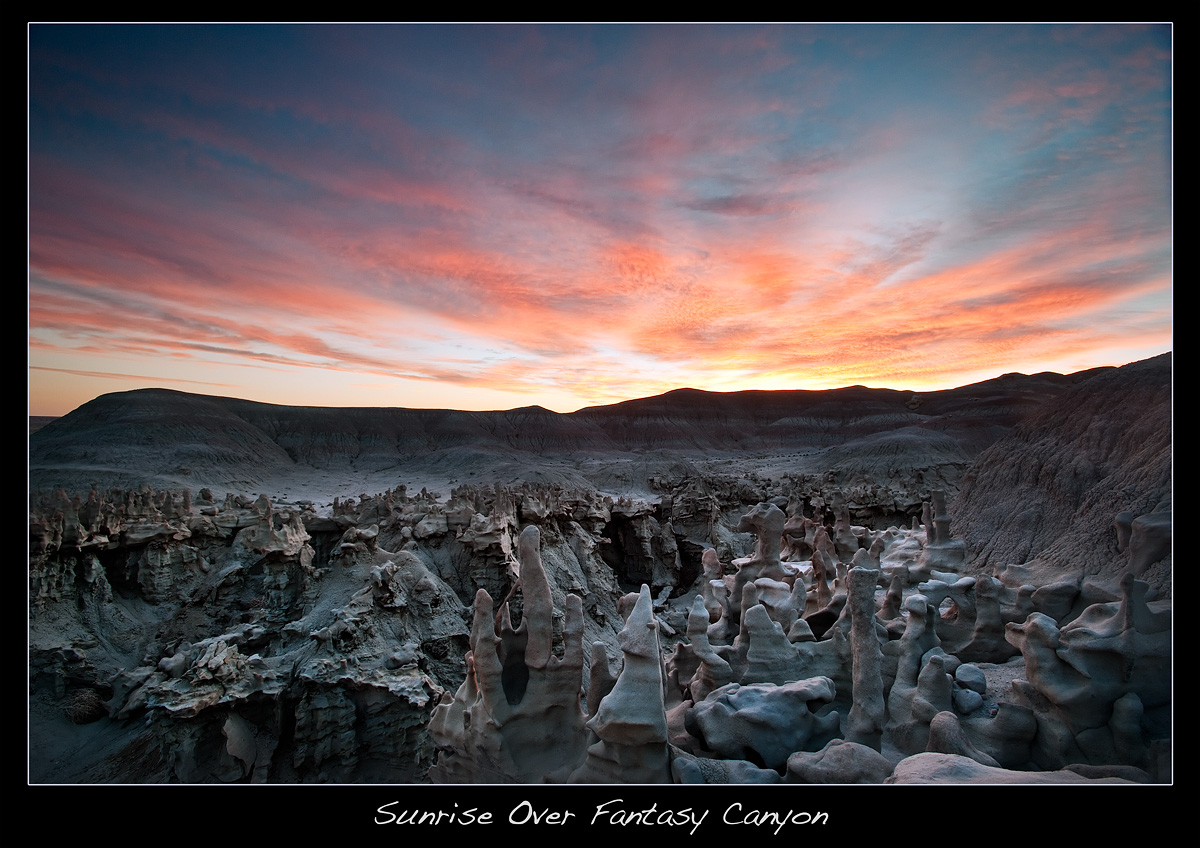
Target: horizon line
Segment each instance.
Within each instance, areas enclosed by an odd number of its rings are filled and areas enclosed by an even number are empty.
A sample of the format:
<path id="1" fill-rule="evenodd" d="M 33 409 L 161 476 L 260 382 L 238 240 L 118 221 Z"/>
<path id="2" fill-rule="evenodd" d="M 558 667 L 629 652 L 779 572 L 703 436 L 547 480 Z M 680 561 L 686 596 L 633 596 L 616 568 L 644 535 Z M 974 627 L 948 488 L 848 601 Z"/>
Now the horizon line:
<path id="1" fill-rule="evenodd" d="M 1117 365 L 1101 365 L 1070 372 L 1044 371 L 1029 373 L 1018 371 L 1003 372 L 987 378 L 942 389 L 924 390 L 857 384 L 821 389 L 741 389 L 725 391 L 698 388 L 693 386 L 680 386 L 656 394 L 632 397 L 610 403 L 586 405 L 569 411 L 559 411 L 537 404 L 522 405 L 501 409 L 473 409 L 446 407 L 370 406 L 328 406 L 317 404 L 282 404 L 242 397 L 186 391 L 159 385 L 99 394 L 69 411 L 58 415 L 27 412 L 27 418 L 62 418 L 105 396 L 144 391 L 166 391 L 195 396 L 232 400 L 288 408 L 349 409 L 382 409 L 467 412 L 509 412 L 525 409 L 541 409 L 559 415 L 569 415 L 588 410 L 616 406 L 623 403 L 660 397 L 676 392 L 691 391 L 715 395 L 756 394 L 795 392 L 828 393 L 857 388 L 885 391 L 912 392 L 915 396 L 955 390 L 1011 376 L 1036 376 L 1040 374 L 1053 374 L 1064 377 L 1107 368 L 1119 368 L 1173 354 L 1172 348 L 1153 356 Z M 55 370 L 31 365 L 30 369 Z"/>

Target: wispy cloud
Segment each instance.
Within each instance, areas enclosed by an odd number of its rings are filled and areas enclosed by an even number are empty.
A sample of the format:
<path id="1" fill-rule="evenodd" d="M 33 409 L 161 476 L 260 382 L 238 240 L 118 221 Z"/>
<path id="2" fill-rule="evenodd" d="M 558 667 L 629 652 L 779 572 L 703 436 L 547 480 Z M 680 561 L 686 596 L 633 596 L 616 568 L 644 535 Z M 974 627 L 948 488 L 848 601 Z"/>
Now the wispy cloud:
<path id="1" fill-rule="evenodd" d="M 269 385 L 277 402 L 322 403 L 306 394 L 362 373 L 361 405 L 404 405 L 404 385 L 457 387 L 454 403 L 495 403 L 499 392 L 562 409 L 674 388 L 817 387 L 857 383 L 917 388 L 956 384 L 1004 371 L 1107 364 L 1115 349 L 1151 355 L 1170 346 L 1170 29 L 1165 27 L 719 27 L 36 27 L 30 38 L 30 397 L 63 413 L 124 373 L 199 386 L 207 366 L 215 384 L 254 397 Z"/>

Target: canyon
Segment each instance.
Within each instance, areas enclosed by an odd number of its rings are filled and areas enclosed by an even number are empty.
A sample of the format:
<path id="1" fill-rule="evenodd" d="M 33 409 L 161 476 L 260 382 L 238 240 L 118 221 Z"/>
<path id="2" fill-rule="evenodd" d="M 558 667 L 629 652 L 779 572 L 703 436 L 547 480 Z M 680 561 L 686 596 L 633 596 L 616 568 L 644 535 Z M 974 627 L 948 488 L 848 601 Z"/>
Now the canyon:
<path id="1" fill-rule="evenodd" d="M 31 432 L 29 447 L 29 779 L 30 783 L 985 782 L 1171 782 L 1172 423 L 1170 353 L 1146 361 L 1070 374 L 1009 375 L 948 391 L 918 393 L 878 389 L 713 393 L 690 389 L 562 415 L 537 407 L 489 412 L 288 407 L 151 388 L 102 396 Z M 786 723 L 793 736 L 763 730 Z"/>

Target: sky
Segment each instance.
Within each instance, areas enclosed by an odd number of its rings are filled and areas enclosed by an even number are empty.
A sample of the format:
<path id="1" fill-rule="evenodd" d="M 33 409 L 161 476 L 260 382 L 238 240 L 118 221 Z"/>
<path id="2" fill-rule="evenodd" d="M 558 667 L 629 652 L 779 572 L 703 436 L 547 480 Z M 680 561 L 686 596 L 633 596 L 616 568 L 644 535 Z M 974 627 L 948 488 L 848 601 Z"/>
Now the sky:
<path id="1" fill-rule="evenodd" d="M 101 394 L 154 386 L 289 405 L 504 409 L 536 404 L 561 412 L 689 387 L 718 391 L 868 386 L 932 392 L 1013 372 L 1070 371 L 1140 360 L 1172 349 L 1172 28 L 1164 25 L 566 25 L 166 26 L 30 25 L 28 106 L 29 414 L 60 415 Z"/>

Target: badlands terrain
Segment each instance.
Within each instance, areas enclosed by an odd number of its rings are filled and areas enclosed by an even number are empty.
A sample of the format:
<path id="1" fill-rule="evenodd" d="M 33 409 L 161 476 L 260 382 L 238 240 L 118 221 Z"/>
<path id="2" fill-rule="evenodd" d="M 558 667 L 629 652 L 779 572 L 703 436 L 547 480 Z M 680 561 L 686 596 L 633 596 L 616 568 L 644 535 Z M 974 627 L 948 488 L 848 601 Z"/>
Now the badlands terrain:
<path id="1" fill-rule="evenodd" d="M 29 450 L 29 782 L 34 783 L 148 783 L 701 782 L 888 783 L 1171 782 L 1171 354 L 1073 374 L 1012 374 L 949 391 L 914 393 L 873 388 L 715 394 L 692 389 L 562 415 L 535 406 L 496 412 L 288 407 L 154 389 L 104 395 L 31 431 Z"/>

